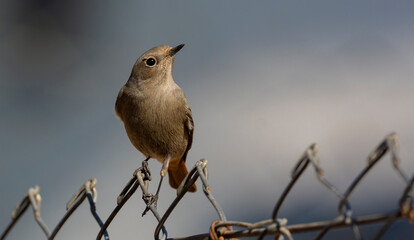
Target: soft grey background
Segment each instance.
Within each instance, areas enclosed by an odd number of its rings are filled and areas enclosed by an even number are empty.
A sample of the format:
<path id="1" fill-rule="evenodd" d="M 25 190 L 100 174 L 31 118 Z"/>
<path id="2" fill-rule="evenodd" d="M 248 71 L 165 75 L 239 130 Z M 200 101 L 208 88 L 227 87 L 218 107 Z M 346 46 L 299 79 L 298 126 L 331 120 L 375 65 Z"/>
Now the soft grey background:
<path id="1" fill-rule="evenodd" d="M 160 44 L 187 44 L 175 59 L 174 78 L 186 94 L 193 111 L 195 126 L 195 139 L 187 161 L 190 167 L 200 158 L 207 158 L 212 191 L 230 219 L 254 222 L 270 217 L 275 203 L 288 182 L 291 169 L 306 147 L 315 141 L 320 147 L 321 163 L 329 180 L 343 191 L 365 165 L 367 155 L 388 133 L 395 131 L 400 135 L 402 166 L 410 175 L 413 171 L 414 139 L 414 80 L 414 4 L 407 1 L 172 1 L 146 3 L 141 1 L 3 1 L 0 6 L 0 150 L 0 232 L 9 224 L 11 212 L 30 187 L 39 184 L 43 198 L 42 215 L 49 228 L 53 228 L 65 213 L 65 204 L 84 181 L 92 177 L 98 178 L 98 212 L 105 221 L 115 206 L 117 196 L 144 157 L 130 144 L 121 122 L 114 116 L 114 103 L 120 87 L 126 82 L 135 61 L 145 50 Z M 396 208 L 404 185 L 392 169 L 388 155 L 369 175 L 351 197 L 355 215 L 389 212 Z M 280 214 L 292 223 L 331 219 L 336 216 L 337 200 L 316 181 L 313 171 L 308 170 L 288 198 Z M 185 197 L 166 223 L 170 237 L 204 233 L 217 216 L 200 190 Z M 121 211 L 108 229 L 112 239 L 151 239 L 157 222 L 151 214 L 141 218 L 144 204 L 138 191 Z M 85 202 L 58 234 L 57 239 L 95 239 L 98 229 Z M 11 232 L 8 239 L 45 239 L 29 210 Z M 412 225 L 403 222 L 393 227 L 384 239 L 405 238 L 414 234 Z M 165 212 L 176 193 L 164 184 L 159 203 L 159 212 Z M 327 238 L 347 239 L 351 237 L 349 229 L 328 233 Z M 161 164 L 152 160 L 150 166 L 155 176 L 151 188 L 154 192 Z M 365 237 L 372 237 L 374 227 L 366 228 Z M 307 239 L 315 234 L 301 234 L 295 239 Z"/>

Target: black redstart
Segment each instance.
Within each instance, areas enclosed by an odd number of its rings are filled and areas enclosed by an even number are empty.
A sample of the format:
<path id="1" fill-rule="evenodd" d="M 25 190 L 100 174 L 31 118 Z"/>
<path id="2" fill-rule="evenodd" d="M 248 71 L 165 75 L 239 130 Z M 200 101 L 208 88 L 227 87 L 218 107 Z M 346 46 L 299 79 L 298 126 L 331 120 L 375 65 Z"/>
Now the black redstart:
<path id="1" fill-rule="evenodd" d="M 163 178 L 168 171 L 169 183 L 173 189 L 177 189 L 180 184 L 188 173 L 185 163 L 187 154 L 192 145 L 194 124 L 191 111 L 186 98 L 182 90 L 174 81 L 172 75 L 174 59 L 176 53 L 183 48 L 184 44 L 173 47 L 163 45 L 152 48 L 139 57 L 134 65 L 130 76 L 127 82 L 120 90 L 116 101 L 115 108 L 116 113 L 123 122 L 128 136 L 131 142 L 147 159 L 152 158 L 156 159 L 162 163 L 161 176 L 160 184 L 157 192 L 157 196 Z M 196 192 L 196 186 L 192 185 L 189 190 L 191 192 Z"/>

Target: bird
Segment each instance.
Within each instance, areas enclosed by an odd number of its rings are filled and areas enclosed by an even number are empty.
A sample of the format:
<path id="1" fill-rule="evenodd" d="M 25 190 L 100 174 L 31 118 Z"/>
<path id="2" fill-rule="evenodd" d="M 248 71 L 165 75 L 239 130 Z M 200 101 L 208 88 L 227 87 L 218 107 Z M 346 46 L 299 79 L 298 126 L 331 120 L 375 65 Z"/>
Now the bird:
<path id="1" fill-rule="evenodd" d="M 118 94 L 115 105 L 115 111 L 117 115 L 123 123 L 128 137 L 134 147 L 138 150 L 146 157 L 146 161 L 151 158 L 159 161 L 162 165 L 160 173 L 161 178 L 155 196 L 158 197 L 163 178 L 168 173 L 169 183 L 172 188 L 177 189 L 188 173 L 185 163 L 188 152 L 192 145 L 194 130 L 194 123 L 191 109 L 182 89 L 175 82 L 172 75 L 175 56 L 185 45 L 181 44 L 175 47 L 171 47 L 167 45 L 162 45 L 151 48 L 140 56 L 135 63 L 133 67 L 129 78 L 125 85 L 121 88 Z M 194 192 L 198 189 L 194 183 L 187 191 Z"/>

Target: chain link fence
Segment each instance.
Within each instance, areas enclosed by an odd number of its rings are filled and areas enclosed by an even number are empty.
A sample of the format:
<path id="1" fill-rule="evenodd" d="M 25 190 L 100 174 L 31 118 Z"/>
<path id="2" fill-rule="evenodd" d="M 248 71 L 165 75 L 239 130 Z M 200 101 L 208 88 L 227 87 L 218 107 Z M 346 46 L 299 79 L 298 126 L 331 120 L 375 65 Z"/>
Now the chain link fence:
<path id="1" fill-rule="evenodd" d="M 363 239 L 360 229 L 361 226 L 366 225 L 382 223 L 382 226 L 373 239 L 380 239 L 389 228 L 399 219 L 406 219 L 414 223 L 414 200 L 413 195 L 414 174 L 410 179 L 400 166 L 400 159 L 398 155 L 398 137 L 394 133 L 387 136 L 369 156 L 367 165 L 353 181 L 343 194 L 326 179 L 319 162 L 318 151 L 318 146 L 313 144 L 306 149 L 294 167 L 291 174 L 291 180 L 276 203 L 271 218 L 253 223 L 227 220 L 224 212 L 214 197 L 208 182 L 207 160 L 200 159 L 190 171 L 177 190 L 177 196 L 163 215 L 158 212 L 154 195 L 148 192 L 149 183 L 151 179 L 151 172 L 146 161 L 142 161 L 142 166 L 136 170 L 130 180 L 123 189 L 117 199 L 117 205 L 104 223 L 96 211 L 96 186 L 97 180 L 93 178 L 85 182 L 68 203 L 66 207 L 67 211 L 51 233 L 41 217 L 41 198 L 38 186 L 30 188 L 27 194 L 18 204 L 16 208 L 12 213 L 12 220 L 1 235 L 0 240 L 4 240 L 27 209 L 31 206 L 36 221 L 48 240 L 54 239 L 72 214 L 87 198 L 90 206 L 90 210 L 100 229 L 96 239 L 110 239 L 107 229 L 120 210 L 139 187 L 142 192 L 142 198 L 146 205 L 143 216 L 150 210 L 158 221 L 154 234 L 154 239 L 159 240 L 169 239 L 174 240 L 210 240 L 245 238 L 252 238 L 262 239 L 266 236 L 272 235 L 277 239 L 294 239 L 293 234 L 308 232 L 319 232 L 314 239 L 321 239 L 331 230 L 341 228 L 351 228 L 355 239 Z M 360 216 L 354 216 L 349 199 L 355 189 L 371 169 L 382 159 L 387 152 L 390 152 L 392 165 L 396 173 L 401 179 L 405 187 L 399 198 L 399 208 L 391 212 Z M 287 219 L 279 217 L 279 211 L 287 197 L 297 181 L 307 168 L 313 168 L 317 179 L 328 191 L 335 195 L 338 200 L 338 215 L 334 219 L 291 225 L 287 224 Z M 174 209 L 190 188 L 199 178 L 202 182 L 203 192 L 217 213 L 219 219 L 211 224 L 208 232 L 186 237 L 176 237 L 168 238 L 168 233 L 164 224 Z"/>

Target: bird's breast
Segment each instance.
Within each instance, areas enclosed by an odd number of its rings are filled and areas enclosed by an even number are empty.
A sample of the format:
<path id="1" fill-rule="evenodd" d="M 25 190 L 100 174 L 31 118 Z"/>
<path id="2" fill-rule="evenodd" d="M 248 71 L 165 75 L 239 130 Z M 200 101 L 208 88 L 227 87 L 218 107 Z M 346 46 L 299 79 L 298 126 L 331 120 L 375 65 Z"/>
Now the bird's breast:
<path id="1" fill-rule="evenodd" d="M 139 97 L 133 96 L 126 96 L 131 99 L 124 101 L 128 106 L 123 108 L 123 120 L 128 135 L 134 146 L 146 156 L 150 156 L 159 160 L 164 158 L 168 155 L 174 157 L 181 157 L 185 151 L 187 145 L 188 137 L 185 133 L 184 125 L 185 111 L 185 105 L 182 104 L 182 99 L 177 98 L 172 91 L 155 91 L 150 94 L 140 95 Z"/>

